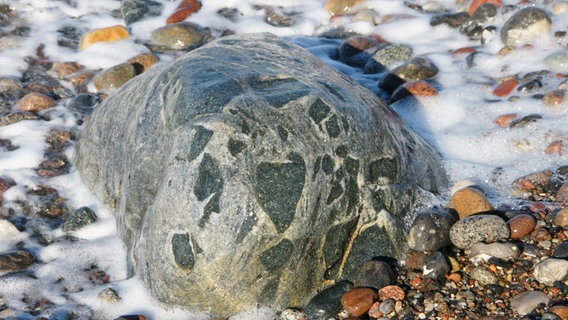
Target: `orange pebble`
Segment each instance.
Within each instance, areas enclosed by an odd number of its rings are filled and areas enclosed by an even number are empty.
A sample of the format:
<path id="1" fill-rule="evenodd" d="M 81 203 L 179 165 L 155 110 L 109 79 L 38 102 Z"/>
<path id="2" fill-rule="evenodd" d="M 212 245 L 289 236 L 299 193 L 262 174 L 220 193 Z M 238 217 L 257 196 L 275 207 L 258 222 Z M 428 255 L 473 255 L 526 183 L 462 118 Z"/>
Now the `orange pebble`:
<path id="1" fill-rule="evenodd" d="M 508 114 L 505 114 L 498 117 L 494 120 L 494 123 L 498 125 L 499 127 L 503 128 L 509 125 L 510 122 L 518 116 L 516 113 L 512 113 Z"/>
<path id="2" fill-rule="evenodd" d="M 553 154 L 562 155 L 563 153 L 563 141 L 559 140 L 560 141 L 555 141 L 549 144 L 545 150 L 545 153 L 549 154 Z"/>
<path id="3" fill-rule="evenodd" d="M 518 80 L 514 79 L 515 78 L 511 78 L 502 82 L 493 90 L 493 94 L 499 97 L 503 97 L 508 95 L 518 84 Z"/>
<path id="4" fill-rule="evenodd" d="M 502 1 L 500 0 L 474 0 L 470 6 L 468 10 L 468 14 L 473 14 L 477 8 L 483 4 L 488 3 L 495 5 L 498 9 L 499 8 L 502 6 Z"/>
<path id="5" fill-rule="evenodd" d="M 183 21 L 192 14 L 196 12 L 201 8 L 201 3 L 197 0 L 183 0 L 178 6 L 174 12 L 167 18 L 166 24 L 171 24 Z"/>
<path id="6" fill-rule="evenodd" d="M 476 50 L 474 48 L 470 47 L 461 47 L 463 48 L 459 48 L 452 51 L 451 53 L 455 55 L 455 54 L 470 53 L 476 52 Z"/>
<path id="7" fill-rule="evenodd" d="M 437 90 L 425 81 L 421 80 L 416 80 L 418 81 L 414 81 L 406 82 L 403 86 L 414 96 L 433 96 L 438 94 Z"/>

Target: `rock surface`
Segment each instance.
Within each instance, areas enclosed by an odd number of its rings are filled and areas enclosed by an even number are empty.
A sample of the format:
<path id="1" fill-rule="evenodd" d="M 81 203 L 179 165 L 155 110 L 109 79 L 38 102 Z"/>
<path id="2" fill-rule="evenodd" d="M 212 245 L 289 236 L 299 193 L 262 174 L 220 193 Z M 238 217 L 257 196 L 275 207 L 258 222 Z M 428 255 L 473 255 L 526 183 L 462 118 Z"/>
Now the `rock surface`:
<path id="1" fill-rule="evenodd" d="M 405 127 L 397 116 L 373 94 L 294 45 L 269 34 L 249 34 L 222 38 L 190 53 L 164 68 L 151 69 L 127 83 L 121 90 L 107 98 L 86 123 L 78 141 L 76 165 L 87 185 L 116 212 L 120 235 L 129 247 L 131 272 L 139 274 L 155 297 L 161 301 L 226 316 L 261 304 L 278 308 L 305 304 L 314 290 L 321 287 L 325 279 L 353 278 L 360 264 L 376 256 L 401 257 L 406 249 L 404 226 L 410 218 L 408 210 L 418 198 L 445 185 L 446 179 L 436 153 Z"/>

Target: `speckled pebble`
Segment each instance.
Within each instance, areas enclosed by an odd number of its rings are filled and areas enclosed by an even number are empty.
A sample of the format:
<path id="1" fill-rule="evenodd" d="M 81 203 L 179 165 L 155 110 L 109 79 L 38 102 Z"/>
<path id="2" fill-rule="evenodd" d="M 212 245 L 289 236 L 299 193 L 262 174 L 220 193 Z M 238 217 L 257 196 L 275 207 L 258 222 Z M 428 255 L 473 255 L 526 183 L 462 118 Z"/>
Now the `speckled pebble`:
<path id="1" fill-rule="evenodd" d="M 405 292 L 404 291 L 400 286 L 396 285 L 390 285 L 384 287 L 380 289 L 378 293 L 379 299 L 381 301 L 385 301 L 391 299 L 395 300 L 396 301 L 400 301 L 404 300 L 405 296 Z"/>
<path id="2" fill-rule="evenodd" d="M 472 269 L 470 274 L 471 278 L 475 280 L 482 286 L 484 286 L 490 284 L 497 284 L 498 282 L 498 277 L 492 272 L 485 267 L 481 266 L 477 266 Z"/>
<path id="3" fill-rule="evenodd" d="M 542 99 L 545 104 L 549 106 L 555 107 L 560 105 L 564 103 L 565 99 L 565 90 L 559 89 L 555 90 L 553 90 L 548 92 L 544 95 Z"/>
<path id="4" fill-rule="evenodd" d="M 97 221 L 97 217 L 95 213 L 88 207 L 82 207 L 72 212 L 63 225 L 62 229 L 65 233 L 69 233 L 80 229 Z"/>
<path id="5" fill-rule="evenodd" d="M 449 236 L 449 231 L 452 226 L 457 220 L 447 209 L 437 208 L 433 208 L 429 210 L 419 213 L 413 222 L 408 235 L 408 244 L 411 249 L 418 251 L 432 251 L 440 249 L 451 244 Z"/>
<path id="6" fill-rule="evenodd" d="M 548 286 L 552 286 L 555 281 L 561 281 L 565 279 L 568 274 L 568 261 L 563 259 L 549 258 L 538 263 L 534 268 L 534 276 L 536 280 Z"/>
<path id="7" fill-rule="evenodd" d="M 107 288 L 103 290 L 98 294 L 98 298 L 104 301 L 111 303 L 119 303 L 122 299 L 117 292 L 117 291 L 112 288 Z"/>
<path id="8" fill-rule="evenodd" d="M 450 230 L 450 239 L 456 248 L 464 249 L 469 247 L 476 242 L 485 241 L 495 241 L 503 239 L 508 239 L 510 235 L 510 231 L 506 222 L 500 217 L 493 215 L 476 215 L 464 218 L 455 223 Z"/>
<path id="9" fill-rule="evenodd" d="M 394 44 L 379 50 L 373 55 L 369 61 L 365 66 L 365 73 L 373 73 L 380 72 L 383 68 L 391 69 L 398 64 L 403 62 L 411 58 L 413 50 L 410 46 L 402 44 Z"/>
<path id="10" fill-rule="evenodd" d="M 431 78 L 437 75 L 439 71 L 438 67 L 430 60 L 427 58 L 422 56 L 418 56 L 406 62 L 392 70 L 392 73 L 402 79 L 407 81 L 416 80 L 422 80 Z"/>
<path id="11" fill-rule="evenodd" d="M 510 306 L 513 311 L 521 315 L 525 315 L 531 313 L 538 305 L 543 304 L 547 305 L 550 302 L 550 298 L 544 293 L 540 291 L 524 291 L 515 296 L 511 299 Z"/>

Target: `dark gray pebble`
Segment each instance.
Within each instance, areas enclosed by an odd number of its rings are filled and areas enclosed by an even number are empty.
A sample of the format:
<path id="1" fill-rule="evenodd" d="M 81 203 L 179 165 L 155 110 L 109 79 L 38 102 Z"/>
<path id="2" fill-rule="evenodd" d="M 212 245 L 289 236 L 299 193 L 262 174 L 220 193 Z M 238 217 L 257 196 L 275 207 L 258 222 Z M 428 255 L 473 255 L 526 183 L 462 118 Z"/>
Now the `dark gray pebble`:
<path id="1" fill-rule="evenodd" d="M 453 28 L 456 28 L 462 26 L 469 18 L 469 14 L 466 12 L 460 12 L 458 13 L 446 14 L 434 17 L 431 19 L 430 24 L 431 26 L 435 26 L 443 24 L 447 25 Z"/>
<path id="2" fill-rule="evenodd" d="M 543 117 L 537 114 L 532 114 L 526 116 L 519 119 L 513 120 L 509 125 L 510 128 L 516 128 L 525 126 L 531 123 L 537 122 L 539 120 Z"/>
<path id="3" fill-rule="evenodd" d="M 371 287 L 376 289 L 380 289 L 388 285 L 394 284 L 396 277 L 387 262 L 381 261 L 372 260 L 365 262 L 361 265 L 359 270 L 354 281 L 354 285 L 357 287 Z"/>
<path id="4" fill-rule="evenodd" d="M 97 217 L 95 213 L 90 208 L 86 207 L 82 207 L 72 212 L 64 224 L 63 223 L 62 229 L 65 233 L 69 233 L 80 229 L 84 227 L 97 221 Z"/>
<path id="5" fill-rule="evenodd" d="M 552 257 L 556 258 L 560 258 L 564 259 L 568 258 L 568 241 L 564 241 L 559 244 L 558 244 L 553 253 Z"/>
<path id="6" fill-rule="evenodd" d="M 434 251 L 442 248 L 451 245 L 449 234 L 450 229 L 457 220 L 455 216 L 450 213 L 448 209 L 440 208 L 434 208 L 421 213 L 416 217 L 409 231 L 408 238 L 408 244 L 411 249 L 419 251 Z"/>
<path id="7" fill-rule="evenodd" d="M 354 287 L 352 283 L 348 281 L 341 281 L 334 285 L 321 291 L 312 298 L 307 305 L 304 311 L 305 320 L 326 320 L 337 315 L 341 310 L 342 306 L 340 300 L 343 295 Z"/>
<path id="8" fill-rule="evenodd" d="M 436 251 L 430 255 L 426 257 L 424 264 L 423 271 L 424 278 L 428 278 L 436 280 L 440 279 L 450 272 L 451 268 L 449 263 L 445 256 L 439 251 Z"/>

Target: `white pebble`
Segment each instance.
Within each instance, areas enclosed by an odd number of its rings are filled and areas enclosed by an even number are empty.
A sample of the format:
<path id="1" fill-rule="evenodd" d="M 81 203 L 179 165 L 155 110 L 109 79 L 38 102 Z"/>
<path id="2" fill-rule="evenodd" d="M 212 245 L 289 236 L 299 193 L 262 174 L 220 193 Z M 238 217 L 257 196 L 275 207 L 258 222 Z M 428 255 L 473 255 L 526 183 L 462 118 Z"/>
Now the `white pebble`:
<path id="1" fill-rule="evenodd" d="M 514 244 L 510 243 L 503 243 L 495 242 L 490 244 L 486 244 L 482 242 L 477 242 L 472 245 L 469 249 L 469 257 L 472 262 L 477 265 L 483 260 L 487 260 L 491 257 L 502 259 L 513 259 L 519 257 L 519 251 L 518 247 Z"/>
<path id="2" fill-rule="evenodd" d="M 545 57 L 544 62 L 545 65 L 552 70 L 556 72 L 564 73 L 568 72 L 568 54 L 564 52 L 556 52 Z"/>
<path id="3" fill-rule="evenodd" d="M 520 293 L 511 299 L 510 307 L 514 311 L 521 315 L 525 315 L 532 312 L 538 305 L 543 304 L 549 304 L 550 299 L 545 293 L 538 291 L 526 291 Z"/>
<path id="4" fill-rule="evenodd" d="M 562 281 L 568 274 L 568 260 L 549 258 L 538 263 L 534 268 L 534 276 L 536 280 L 548 286 L 552 286 L 555 281 Z"/>
<path id="5" fill-rule="evenodd" d="M 19 234 L 20 232 L 10 221 L 2 219 L 0 219 L 0 240 L 5 239 L 10 239 Z"/>
<path id="6" fill-rule="evenodd" d="M 558 15 L 565 14 L 567 11 L 568 13 L 568 2 L 566 1 L 559 1 L 555 3 L 552 8 L 552 12 L 554 15 Z"/>

